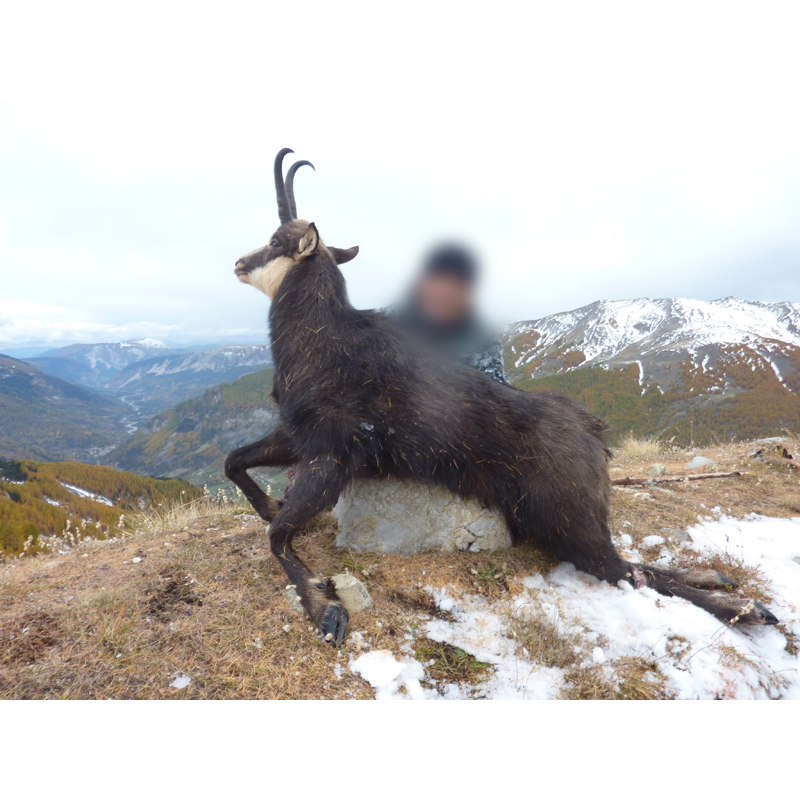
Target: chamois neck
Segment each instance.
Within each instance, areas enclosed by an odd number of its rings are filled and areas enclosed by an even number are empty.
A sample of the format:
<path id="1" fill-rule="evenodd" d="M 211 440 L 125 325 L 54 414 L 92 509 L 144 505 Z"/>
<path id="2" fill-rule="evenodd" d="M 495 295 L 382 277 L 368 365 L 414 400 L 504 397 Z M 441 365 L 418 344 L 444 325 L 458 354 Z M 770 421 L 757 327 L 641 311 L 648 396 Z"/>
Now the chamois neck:
<path id="1" fill-rule="evenodd" d="M 315 348 L 321 345 L 317 333 L 324 329 L 329 334 L 339 326 L 352 308 L 347 297 L 344 278 L 328 251 L 321 247 L 317 253 L 293 266 L 286 274 L 272 302 L 269 316 L 273 355 L 277 365 L 282 358 L 295 359 L 298 350 L 308 352 L 309 339 L 314 339 Z"/>

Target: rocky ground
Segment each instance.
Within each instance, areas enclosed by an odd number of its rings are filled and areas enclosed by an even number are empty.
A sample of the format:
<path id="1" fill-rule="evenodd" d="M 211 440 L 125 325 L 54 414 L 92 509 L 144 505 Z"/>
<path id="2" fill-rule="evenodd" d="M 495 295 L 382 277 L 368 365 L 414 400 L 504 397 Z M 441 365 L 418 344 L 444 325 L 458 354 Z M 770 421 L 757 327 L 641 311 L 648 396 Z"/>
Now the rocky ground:
<path id="1" fill-rule="evenodd" d="M 300 555 L 322 575 L 349 573 L 366 587 L 375 605 L 352 615 L 347 642 L 338 652 L 325 643 L 287 599 L 286 578 L 269 553 L 263 523 L 238 508 L 205 500 L 179 511 L 155 510 L 109 542 L 86 541 L 64 552 L 7 561 L 0 565 L 0 696 L 7 698 L 426 698 L 559 698 L 790 697 L 799 693 L 796 651 L 800 574 L 800 460 L 789 459 L 772 442 L 660 453 L 655 445 L 625 448 L 612 463 L 612 478 L 641 477 L 655 464 L 664 464 L 666 478 L 712 471 L 744 471 L 741 477 L 618 487 L 613 490 L 612 528 L 619 548 L 630 558 L 675 564 L 706 563 L 738 580 L 742 597 L 756 597 L 775 610 L 782 624 L 771 629 L 732 630 L 684 601 L 613 587 L 553 563 L 530 547 L 495 553 L 430 553 L 414 556 L 357 554 L 336 549 L 332 515 L 323 515 L 296 541 Z M 685 467 L 697 455 L 712 461 L 688 472 Z M 788 453 L 800 453 L 800 442 L 782 442 Z"/>

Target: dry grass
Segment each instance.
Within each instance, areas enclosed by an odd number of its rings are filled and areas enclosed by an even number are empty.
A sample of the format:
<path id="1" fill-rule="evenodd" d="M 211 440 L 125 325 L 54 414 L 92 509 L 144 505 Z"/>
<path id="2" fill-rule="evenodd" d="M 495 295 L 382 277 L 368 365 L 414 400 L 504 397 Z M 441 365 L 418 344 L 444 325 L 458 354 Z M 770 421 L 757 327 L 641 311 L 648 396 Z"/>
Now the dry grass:
<path id="1" fill-rule="evenodd" d="M 458 648 L 446 643 L 438 642 L 425 638 L 417 641 L 415 654 L 417 659 L 426 667 L 426 673 L 432 680 L 447 683 L 477 683 L 485 679 L 492 670 L 491 665 L 479 661 L 473 656 Z"/>
<path id="2" fill-rule="evenodd" d="M 653 461 L 659 459 L 665 448 L 664 442 L 660 440 L 657 436 L 641 437 L 636 437 L 630 432 L 622 440 L 619 446 L 614 451 L 616 456 L 631 460 Z"/>
<path id="3" fill-rule="evenodd" d="M 504 577 L 529 574 L 548 562 L 532 548 L 519 548 L 489 559 L 486 555 L 433 553 L 407 557 L 343 552 L 334 547 L 335 529 L 330 515 L 322 515 L 295 541 L 300 556 L 325 576 L 349 570 L 365 583 L 375 602 L 375 609 L 352 615 L 348 640 L 338 653 L 322 641 L 306 617 L 294 614 L 285 598 L 286 577 L 270 553 L 262 521 L 203 501 L 160 510 L 139 519 L 137 534 L 110 540 L 81 542 L 68 553 L 9 560 L 0 566 L 0 642 L 16 643 L 2 649 L 0 660 L 0 698 L 188 698 L 341 699 L 374 697 L 370 687 L 346 668 L 350 655 L 358 656 L 364 648 L 386 649 L 403 658 L 407 632 L 416 633 L 424 621 L 435 617 L 451 621 L 453 616 L 438 609 L 424 586 L 434 583 L 458 595 L 481 593 L 490 598 L 508 591 Z M 466 683 L 491 669 L 445 645 L 435 659 L 443 677 L 451 667 L 466 668 Z M 190 686 L 181 690 L 169 687 L 176 674 L 191 676 Z"/>
<path id="4" fill-rule="evenodd" d="M 330 515 L 322 515 L 296 541 L 300 556 L 325 576 L 348 570 L 363 581 L 375 601 L 374 609 L 352 615 L 348 640 L 339 653 L 321 641 L 306 618 L 292 613 L 285 598 L 286 577 L 269 552 L 263 522 L 237 508 L 206 499 L 174 508 L 157 508 L 129 523 L 135 530 L 108 541 L 82 541 L 66 553 L 8 560 L 0 565 L 0 698 L 327 698 L 372 698 L 373 690 L 346 668 L 351 655 L 358 656 L 364 647 L 385 649 L 405 658 L 409 632 L 424 646 L 432 647 L 417 636 L 425 621 L 435 616 L 448 622 L 453 617 L 437 608 L 425 587 L 446 588 L 451 597 L 480 596 L 490 603 L 502 602 L 519 590 L 517 581 L 532 574 L 547 572 L 555 564 L 530 546 L 497 554 L 431 553 L 408 557 L 343 552 L 334 547 L 335 527 Z M 722 513 L 792 516 L 800 506 L 800 475 L 788 463 L 751 460 L 752 445 L 732 445 L 701 451 L 726 470 L 746 468 L 756 477 L 671 484 L 665 493 L 648 486 L 613 491 L 611 524 L 614 534 L 628 533 L 637 548 L 647 534 L 660 533 L 677 563 L 696 563 L 697 559 L 670 531 L 682 529 L 719 508 Z M 531 665 L 551 665 L 564 671 L 563 696 L 579 698 L 660 697 L 664 694 L 659 672 L 645 660 L 633 659 L 608 666 L 591 663 L 583 630 L 571 621 L 531 614 L 509 622 L 516 634 L 521 658 Z M 706 563 L 742 582 L 742 592 L 768 602 L 769 587 L 755 570 L 746 569 L 735 553 L 708 559 Z M 446 646 L 426 659 L 435 661 L 445 682 L 449 670 L 477 686 L 491 674 Z M 680 474 L 691 454 L 670 450 L 660 454 L 670 474 Z M 651 460 L 628 457 L 622 471 L 639 475 Z M 169 688 L 175 674 L 191 676 L 187 689 Z M 786 445 L 797 454 L 796 441 Z"/>
<path id="5" fill-rule="evenodd" d="M 664 686 L 664 679 L 654 664 L 642 658 L 625 657 L 614 663 L 613 677 L 609 668 L 599 665 L 575 668 L 565 673 L 566 688 L 562 693 L 563 699 L 584 700 L 647 700 L 666 699 L 667 695 Z"/>
<path id="6" fill-rule="evenodd" d="M 586 633 L 578 624 L 565 621 L 556 607 L 548 613 L 539 608 L 525 610 L 514 616 L 509 627 L 510 634 L 517 642 L 518 654 L 535 663 L 564 670 L 565 685 L 560 695 L 565 699 L 662 699 L 666 697 L 663 678 L 655 664 L 642 658 L 622 658 L 607 666 L 593 663 L 590 656 L 595 645 L 589 642 Z"/>
<path id="7" fill-rule="evenodd" d="M 548 614 L 539 608 L 532 609 L 524 608 L 510 621 L 509 632 L 517 643 L 518 653 L 526 659 L 547 667 L 566 668 L 574 666 L 585 656 L 586 639 L 576 627 L 567 627 L 556 608 Z"/>

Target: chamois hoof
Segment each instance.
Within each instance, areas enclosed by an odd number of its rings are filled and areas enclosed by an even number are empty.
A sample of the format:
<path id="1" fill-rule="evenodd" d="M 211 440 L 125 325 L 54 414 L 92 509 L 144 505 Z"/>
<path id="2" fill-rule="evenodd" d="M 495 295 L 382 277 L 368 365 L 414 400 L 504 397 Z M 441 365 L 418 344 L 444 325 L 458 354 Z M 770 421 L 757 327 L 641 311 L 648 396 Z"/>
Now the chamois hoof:
<path id="1" fill-rule="evenodd" d="M 744 618 L 740 621 L 752 624 L 775 625 L 779 622 L 778 618 L 758 601 L 753 601 L 753 609 L 746 618 Z"/>
<path id="2" fill-rule="evenodd" d="M 677 575 L 684 584 L 694 588 L 706 590 L 731 589 L 738 587 L 736 582 L 725 575 L 715 570 L 709 570 L 685 568 L 676 570 Z"/>
<path id="3" fill-rule="evenodd" d="M 339 648 L 344 640 L 346 629 L 349 619 L 349 615 L 345 607 L 340 602 L 330 602 L 324 612 L 319 627 L 324 636 L 326 641 Z"/>
<path id="4" fill-rule="evenodd" d="M 710 595 L 713 605 L 712 609 L 716 616 L 729 624 L 774 625 L 778 623 L 778 618 L 757 600 L 738 597 L 720 592 L 715 592 Z"/>

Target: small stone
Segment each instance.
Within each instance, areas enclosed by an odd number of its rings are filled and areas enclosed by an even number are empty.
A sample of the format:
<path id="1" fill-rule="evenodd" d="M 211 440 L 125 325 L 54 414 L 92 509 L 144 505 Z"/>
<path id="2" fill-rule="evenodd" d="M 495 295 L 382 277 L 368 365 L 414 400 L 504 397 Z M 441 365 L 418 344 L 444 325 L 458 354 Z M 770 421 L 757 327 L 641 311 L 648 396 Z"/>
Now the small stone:
<path id="1" fill-rule="evenodd" d="M 679 541 L 691 541 L 691 537 L 689 533 L 683 529 L 667 528 L 661 528 L 662 532 L 669 537 Z"/>
<path id="2" fill-rule="evenodd" d="M 290 585 L 286 587 L 285 594 L 290 610 L 294 613 L 303 615 L 306 612 L 301 603 L 300 597 L 297 593 L 294 585 Z"/>
<path id="3" fill-rule="evenodd" d="M 355 613 L 373 607 L 373 601 L 369 593 L 363 583 L 353 576 L 345 573 L 334 575 L 332 579 L 336 588 L 337 593 L 342 603 L 349 613 Z"/>
<path id="4" fill-rule="evenodd" d="M 282 627 L 282 630 L 287 633 L 291 631 L 292 627 L 291 624 L 287 624 Z"/>
<path id="5" fill-rule="evenodd" d="M 142 560 L 142 558 L 137 556 L 132 559 L 132 563 L 137 564 L 141 562 Z"/>
<path id="6" fill-rule="evenodd" d="M 653 501 L 655 499 L 647 492 L 640 492 L 642 491 L 633 493 L 633 499 Z"/>
<path id="7" fill-rule="evenodd" d="M 667 471 L 666 466 L 662 463 L 654 463 L 647 468 L 646 473 L 647 476 L 656 478 L 665 475 Z"/>
<path id="8" fill-rule="evenodd" d="M 264 647 L 263 646 L 262 638 L 259 636 L 253 640 L 253 646 L 257 648 L 256 649 L 260 650 Z"/>
<path id="9" fill-rule="evenodd" d="M 686 470 L 694 470 L 706 467 L 711 467 L 715 466 L 714 462 L 710 459 L 706 457 L 697 455 L 685 467 Z"/>
<path id="10" fill-rule="evenodd" d="M 353 645 L 358 651 L 362 650 L 366 645 L 366 641 L 362 633 L 356 630 L 350 637 Z"/>
<path id="11" fill-rule="evenodd" d="M 168 630 L 173 633 L 177 632 L 179 629 L 178 623 L 172 622 L 168 624 Z"/>

